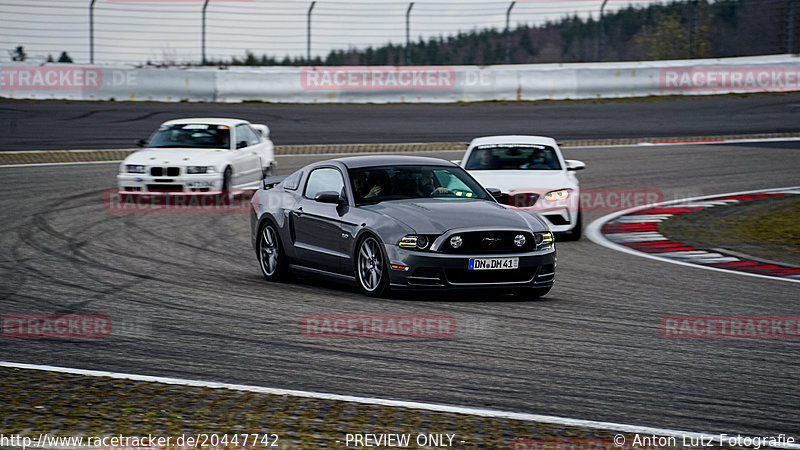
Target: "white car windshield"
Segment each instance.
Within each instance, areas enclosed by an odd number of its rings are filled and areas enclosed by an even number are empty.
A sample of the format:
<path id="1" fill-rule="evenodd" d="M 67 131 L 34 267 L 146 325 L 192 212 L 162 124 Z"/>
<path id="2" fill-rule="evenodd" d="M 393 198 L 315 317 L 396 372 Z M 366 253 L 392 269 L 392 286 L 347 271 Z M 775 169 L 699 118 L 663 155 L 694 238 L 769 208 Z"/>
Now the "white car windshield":
<path id="1" fill-rule="evenodd" d="M 148 144 L 148 148 L 211 148 L 230 149 L 230 127 L 222 125 L 198 124 L 176 124 L 172 125 L 163 126 L 156 131 L 150 139 Z"/>
<path id="2" fill-rule="evenodd" d="M 494 145 L 480 146 L 473 149 L 466 164 L 466 170 L 561 170 L 561 165 L 554 148 L 544 145 L 509 145 L 502 144 Z"/>

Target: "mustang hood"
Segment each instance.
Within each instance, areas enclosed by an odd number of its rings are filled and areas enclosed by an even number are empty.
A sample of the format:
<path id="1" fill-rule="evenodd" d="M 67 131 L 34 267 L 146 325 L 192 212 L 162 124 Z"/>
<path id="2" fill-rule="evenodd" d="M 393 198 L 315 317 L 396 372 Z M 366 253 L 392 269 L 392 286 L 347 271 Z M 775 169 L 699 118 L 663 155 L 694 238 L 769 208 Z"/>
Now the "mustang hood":
<path id="1" fill-rule="evenodd" d="M 185 165 L 216 165 L 220 160 L 224 159 L 228 150 L 217 149 L 179 148 L 160 148 L 156 149 L 147 149 L 141 150 L 132 154 L 125 159 L 125 164 L 146 165 L 160 165 L 164 164 Z"/>
<path id="2" fill-rule="evenodd" d="M 549 190 L 559 189 L 569 187 L 571 183 L 563 171 L 554 171 L 544 170 L 540 171 L 532 170 L 474 170 L 469 172 L 480 184 L 488 188 L 499 188 L 502 192 L 507 193 L 514 189 Z"/>
<path id="3" fill-rule="evenodd" d="M 500 204 L 487 201 L 476 200 L 417 199 L 419 200 L 410 200 L 389 201 L 366 207 L 368 209 L 407 225 L 417 233 L 424 234 L 439 234 L 452 229 L 477 227 L 508 228 L 523 228 L 528 229 L 532 227 L 531 223 L 540 222 L 536 220 L 526 220 L 523 215 Z M 541 230 L 533 224 L 534 231 L 547 231 L 546 226 L 540 225 Z"/>

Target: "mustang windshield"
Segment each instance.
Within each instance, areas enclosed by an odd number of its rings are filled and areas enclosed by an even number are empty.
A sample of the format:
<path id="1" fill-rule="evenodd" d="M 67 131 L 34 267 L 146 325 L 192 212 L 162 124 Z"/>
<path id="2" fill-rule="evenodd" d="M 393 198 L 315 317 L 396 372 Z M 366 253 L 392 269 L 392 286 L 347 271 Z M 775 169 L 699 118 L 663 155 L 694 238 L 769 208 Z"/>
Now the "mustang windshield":
<path id="1" fill-rule="evenodd" d="M 466 165 L 466 170 L 561 170 L 561 165 L 554 149 L 550 146 L 530 144 L 516 144 L 512 145 L 504 144 L 502 145 L 489 145 L 476 147 L 471 153 Z"/>
<path id="2" fill-rule="evenodd" d="M 384 166 L 354 169 L 349 170 L 349 175 L 355 198 L 356 204 L 367 204 L 390 200 L 425 198 L 435 197 L 457 199 L 488 199 L 489 195 L 481 186 L 467 175 L 461 168 L 440 166 L 418 166 Z"/>
<path id="3" fill-rule="evenodd" d="M 163 126 L 153 134 L 148 145 L 149 148 L 197 148 L 230 149 L 230 128 L 227 126 L 203 124 L 179 124 L 173 125 Z"/>

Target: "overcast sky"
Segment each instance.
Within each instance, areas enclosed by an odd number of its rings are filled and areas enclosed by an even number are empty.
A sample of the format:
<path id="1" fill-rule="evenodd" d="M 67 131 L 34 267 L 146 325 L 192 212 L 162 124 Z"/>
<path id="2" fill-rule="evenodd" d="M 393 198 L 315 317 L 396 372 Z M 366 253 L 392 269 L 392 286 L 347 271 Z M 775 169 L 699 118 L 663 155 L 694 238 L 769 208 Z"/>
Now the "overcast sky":
<path id="1" fill-rule="evenodd" d="M 148 62 L 198 63 L 201 59 L 201 23 L 203 0 L 96 0 L 94 10 L 95 64 L 138 64 Z M 233 56 L 243 57 L 246 51 L 278 58 L 306 55 L 307 12 L 312 1 L 228 0 L 211 0 L 207 12 L 206 54 L 209 59 L 228 59 Z M 10 62 L 10 51 L 22 44 L 31 62 L 44 62 L 49 54 L 56 58 L 65 50 L 76 63 L 89 63 L 89 0 L 0 0 L 0 63 Z M 389 42 L 405 44 L 405 15 L 410 3 L 385 0 L 318 0 L 312 12 L 311 55 L 324 57 L 330 50 L 382 45 Z M 510 1 L 480 0 L 415 1 L 410 16 L 411 40 L 485 28 L 503 29 Z M 511 27 L 526 24 L 537 25 L 571 15 L 598 17 L 602 0 L 519 0 L 511 11 Z M 606 12 L 634 4 L 650 4 L 660 0 L 608 0 Z"/>

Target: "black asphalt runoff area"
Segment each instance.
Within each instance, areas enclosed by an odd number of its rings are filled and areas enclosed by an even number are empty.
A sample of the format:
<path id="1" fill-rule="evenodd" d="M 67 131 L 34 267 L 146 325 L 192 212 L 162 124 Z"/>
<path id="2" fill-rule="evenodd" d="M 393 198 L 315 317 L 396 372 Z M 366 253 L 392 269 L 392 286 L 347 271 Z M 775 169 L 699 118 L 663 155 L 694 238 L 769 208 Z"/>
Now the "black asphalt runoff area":
<path id="1" fill-rule="evenodd" d="M 336 144 L 468 141 L 476 136 L 498 134 L 531 134 L 552 136 L 559 140 L 646 137 L 704 136 L 792 132 L 800 130 L 800 93 L 687 97 L 654 97 L 618 100 L 459 103 L 455 104 L 287 104 L 241 103 L 220 104 L 204 103 L 100 102 L 0 100 L 0 122 L 5 125 L 0 137 L 0 151 L 68 149 L 101 149 L 132 148 L 138 139 L 147 138 L 163 121 L 185 117 L 235 117 L 270 126 L 275 144 Z"/>

